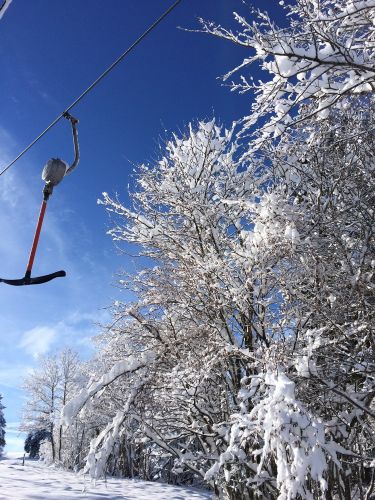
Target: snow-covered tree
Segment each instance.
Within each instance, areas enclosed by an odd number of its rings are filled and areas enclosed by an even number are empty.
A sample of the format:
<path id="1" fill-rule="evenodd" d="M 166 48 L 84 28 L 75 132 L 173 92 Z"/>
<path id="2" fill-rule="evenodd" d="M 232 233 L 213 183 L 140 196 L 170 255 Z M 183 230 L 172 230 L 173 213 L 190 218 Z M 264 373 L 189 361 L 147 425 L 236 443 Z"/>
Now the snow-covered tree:
<path id="1" fill-rule="evenodd" d="M 47 430 L 52 450 L 52 457 L 54 461 L 56 457 L 55 426 L 56 424 L 56 414 L 58 406 L 58 388 L 60 380 L 59 370 L 56 357 L 40 358 L 40 367 L 32 372 L 25 378 L 24 385 L 24 389 L 29 398 L 26 403 L 22 420 L 21 430 L 28 431 Z"/>
<path id="2" fill-rule="evenodd" d="M 50 441 L 50 436 L 48 431 L 44 430 L 37 430 L 35 431 L 30 431 L 27 436 L 25 440 L 24 448 L 25 452 L 29 454 L 29 458 L 39 458 L 39 452 L 41 443 L 46 441 Z"/>
<path id="3" fill-rule="evenodd" d="M 233 130 L 223 130 L 212 122 L 199 124 L 197 130 L 191 128 L 184 138 L 175 137 L 167 146 L 167 154 L 155 168 L 142 166 L 139 181 L 141 189 L 135 193 L 134 209 L 130 210 L 105 196 L 103 202 L 118 215 L 126 217 L 127 226 L 114 228 L 115 238 L 125 238 L 142 245 L 142 254 L 159 261 L 160 265 L 140 272 L 129 284 L 143 299 L 137 304 L 115 306 L 116 324 L 103 338 L 108 344 L 101 354 L 110 369 L 108 373 L 85 390 L 65 409 L 67 419 L 100 391 L 100 398 L 107 401 L 106 409 L 112 407 L 113 420 L 92 444 L 88 465 L 93 474 L 103 471 L 114 445 L 120 441 L 121 433 L 133 434 L 135 439 L 146 435 L 164 449 L 173 459 L 177 459 L 179 469 L 187 468 L 193 474 L 203 477 L 204 473 L 197 464 L 206 464 L 217 450 L 222 437 L 218 434 L 215 443 L 213 426 L 228 418 L 240 385 L 241 361 L 226 348 L 250 347 L 251 337 L 246 321 L 251 299 L 241 285 L 250 277 L 251 269 L 237 268 L 231 252 L 234 241 L 240 237 L 241 216 L 244 211 L 233 200 L 255 198 L 256 184 L 263 172 L 239 172 L 235 157 L 237 148 L 231 142 Z M 264 333 L 259 329 L 256 334 L 262 342 Z M 127 415 L 131 406 L 132 416 Z"/>
<path id="4" fill-rule="evenodd" d="M 63 405 L 79 390 L 86 380 L 82 374 L 78 355 L 67 347 L 56 355 L 41 357 L 39 361 L 39 367 L 29 374 L 24 380 L 24 389 L 28 396 L 25 406 L 22 420 L 21 429 L 29 433 L 25 446 L 29 447 L 31 452 L 39 451 L 39 446 L 43 440 L 45 444 L 41 450 L 45 460 L 62 463 L 68 466 L 74 466 L 74 458 L 72 454 L 76 456 L 79 450 L 76 449 L 80 440 L 74 433 L 81 431 L 71 428 L 64 436 L 60 421 L 60 412 Z"/>
<path id="5" fill-rule="evenodd" d="M 85 471 L 96 477 L 110 470 L 130 471 L 133 463 L 149 479 L 164 478 L 184 481 L 205 480 L 217 493 L 230 499 L 370 498 L 373 488 L 375 446 L 374 417 L 375 240 L 374 75 L 373 64 L 375 3 L 371 0 L 298 0 L 285 7 L 290 24 L 279 29 L 266 14 L 256 13 L 253 23 L 236 14 L 240 27 L 238 34 L 204 21 L 202 29 L 256 51 L 236 71 L 243 71 L 257 60 L 270 76 L 269 81 L 255 84 L 243 77 L 236 90 L 257 92 L 251 115 L 227 130 L 213 121 L 199 123 L 167 143 L 158 162 L 139 167 L 131 208 L 104 193 L 102 202 L 113 217 L 113 240 L 137 245 L 144 269 L 119 280 L 138 297 L 132 304 L 113 304 L 114 323 L 101 335 L 95 369 L 89 384 L 63 408 L 64 423 L 72 425 L 94 409 L 100 417 L 99 431 L 91 442 Z M 142 469 L 141 457 L 148 462 Z"/>
<path id="6" fill-rule="evenodd" d="M 214 23 L 201 20 L 203 31 L 231 41 L 252 51 L 242 64 L 232 70 L 225 76 L 226 81 L 239 71 L 243 72 L 256 62 L 269 76 L 268 81 L 257 81 L 242 74 L 239 82 L 232 82 L 232 88 L 241 92 L 254 92 L 256 96 L 250 115 L 244 118 L 244 131 L 259 123 L 259 119 L 267 117 L 268 121 L 258 128 L 258 140 L 253 141 L 249 149 L 249 153 L 270 136 L 278 137 L 286 130 L 310 116 L 318 120 L 328 117 L 330 107 L 341 101 L 344 96 L 372 95 L 374 91 L 375 31 L 374 25 L 375 11 L 372 0 L 298 0 L 281 2 L 289 19 L 288 26 L 278 27 L 266 12 L 254 11 L 255 20 L 251 22 L 241 15 L 234 13 L 239 26 L 239 31 L 228 30 Z"/>

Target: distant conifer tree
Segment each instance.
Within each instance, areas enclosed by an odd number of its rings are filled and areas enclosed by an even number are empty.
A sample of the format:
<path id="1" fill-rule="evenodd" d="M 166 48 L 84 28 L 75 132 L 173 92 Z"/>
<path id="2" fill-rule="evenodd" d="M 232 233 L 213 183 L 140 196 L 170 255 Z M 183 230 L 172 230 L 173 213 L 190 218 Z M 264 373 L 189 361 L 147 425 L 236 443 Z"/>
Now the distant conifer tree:
<path id="1" fill-rule="evenodd" d="M 6 422 L 3 411 L 5 407 L 4 406 L 1 402 L 1 401 L 3 397 L 0 393 L 0 457 L 1 457 L 3 453 L 3 449 L 6 443 L 5 438 L 5 432 Z"/>

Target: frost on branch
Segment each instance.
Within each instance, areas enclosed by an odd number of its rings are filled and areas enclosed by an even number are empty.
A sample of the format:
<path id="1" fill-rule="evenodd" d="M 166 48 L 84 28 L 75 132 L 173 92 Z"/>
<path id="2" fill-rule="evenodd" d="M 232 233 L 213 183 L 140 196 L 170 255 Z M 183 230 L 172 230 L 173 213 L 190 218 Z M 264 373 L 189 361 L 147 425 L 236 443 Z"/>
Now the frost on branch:
<path id="1" fill-rule="evenodd" d="M 260 12 L 255 13 L 255 22 L 250 22 L 240 15 L 234 14 L 240 26 L 240 32 L 235 32 L 202 20 L 203 31 L 229 40 L 235 43 L 249 48 L 255 53 L 244 60 L 242 64 L 227 74 L 225 79 L 257 62 L 268 75 L 267 81 L 256 82 L 243 76 L 240 83 L 233 83 L 232 88 L 241 92 L 253 91 L 256 96 L 250 116 L 244 118 L 245 130 L 252 126 L 263 116 L 268 115 L 268 122 L 259 129 L 259 140 L 252 143 L 252 150 L 267 137 L 278 137 L 290 126 L 308 117 L 315 116 L 317 120 L 328 118 L 332 106 L 346 95 L 372 94 L 375 88 L 375 26 L 375 3 L 371 0 L 349 0 L 345 1 L 329 0 L 297 0 L 284 7 L 284 12 L 289 14 L 289 26 L 280 28 L 276 25 L 267 14 Z"/>

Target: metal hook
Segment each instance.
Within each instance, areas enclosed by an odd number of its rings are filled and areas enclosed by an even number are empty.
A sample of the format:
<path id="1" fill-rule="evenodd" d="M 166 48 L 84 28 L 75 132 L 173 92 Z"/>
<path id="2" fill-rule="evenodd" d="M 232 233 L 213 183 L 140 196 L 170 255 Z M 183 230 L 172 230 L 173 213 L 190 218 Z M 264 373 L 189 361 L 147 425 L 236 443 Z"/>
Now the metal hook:
<path id="1" fill-rule="evenodd" d="M 67 111 L 63 113 L 63 117 L 67 119 L 71 122 L 73 138 L 75 157 L 73 162 L 70 167 L 66 170 L 65 175 L 65 176 L 69 174 L 75 169 L 79 162 L 80 158 L 80 156 L 78 138 L 77 124 L 79 123 L 79 120 L 74 117 L 68 112 Z"/>

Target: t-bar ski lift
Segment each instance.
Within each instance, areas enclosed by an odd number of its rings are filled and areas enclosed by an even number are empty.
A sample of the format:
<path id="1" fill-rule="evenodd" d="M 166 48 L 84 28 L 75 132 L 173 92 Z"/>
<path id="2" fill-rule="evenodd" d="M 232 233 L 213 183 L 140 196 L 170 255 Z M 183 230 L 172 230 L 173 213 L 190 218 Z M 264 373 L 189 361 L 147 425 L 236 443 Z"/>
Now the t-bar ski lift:
<path id="1" fill-rule="evenodd" d="M 20 279 L 6 279 L 0 278 L 0 282 L 10 285 L 18 286 L 40 284 L 45 283 L 57 277 L 65 277 L 66 273 L 62 270 L 50 274 L 37 277 L 31 277 L 32 269 L 38 244 L 42 226 L 48 200 L 52 193 L 55 186 L 59 184 L 65 176 L 69 174 L 75 169 L 79 162 L 79 150 L 77 126 L 78 120 L 72 116 L 66 111 L 63 116 L 70 121 L 72 128 L 74 149 L 75 157 L 73 162 L 69 168 L 64 160 L 56 158 L 51 158 L 46 164 L 42 172 L 42 180 L 46 182 L 43 191 L 43 198 L 32 245 L 26 270 L 24 277 Z"/>

